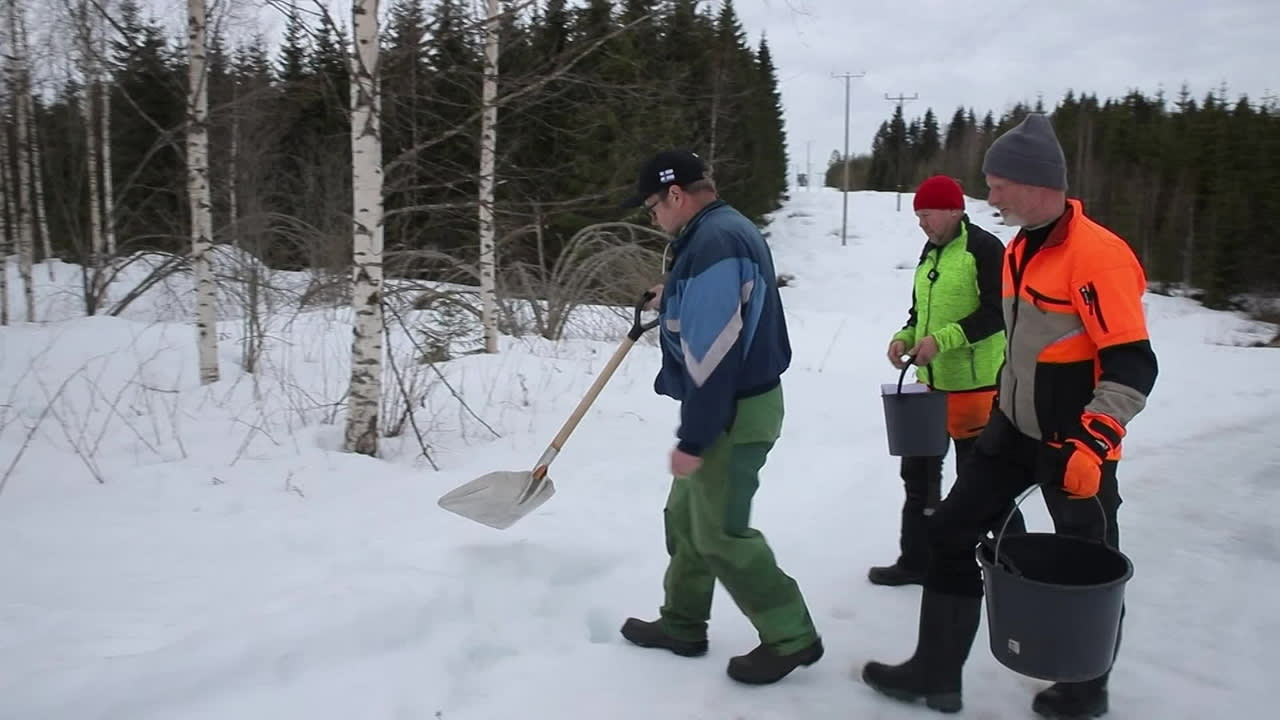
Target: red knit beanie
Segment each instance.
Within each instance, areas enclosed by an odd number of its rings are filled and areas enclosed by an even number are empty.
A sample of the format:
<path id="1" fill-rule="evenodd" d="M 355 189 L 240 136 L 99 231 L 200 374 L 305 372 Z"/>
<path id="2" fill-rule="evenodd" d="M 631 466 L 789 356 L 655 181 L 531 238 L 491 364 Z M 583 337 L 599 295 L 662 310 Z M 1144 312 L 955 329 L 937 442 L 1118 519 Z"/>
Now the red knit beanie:
<path id="1" fill-rule="evenodd" d="M 951 178 L 943 175 L 935 175 L 923 181 L 915 193 L 914 202 L 914 209 L 918 211 L 922 209 L 951 209 L 964 210 L 964 204 L 963 191 L 959 184 Z"/>

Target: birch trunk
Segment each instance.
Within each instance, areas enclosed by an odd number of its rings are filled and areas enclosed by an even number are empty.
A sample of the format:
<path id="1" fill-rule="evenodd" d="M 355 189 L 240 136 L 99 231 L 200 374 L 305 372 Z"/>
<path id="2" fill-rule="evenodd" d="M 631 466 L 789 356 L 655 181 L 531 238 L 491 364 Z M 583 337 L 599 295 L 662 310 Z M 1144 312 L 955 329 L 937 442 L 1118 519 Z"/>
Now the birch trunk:
<path id="1" fill-rule="evenodd" d="M 55 279 L 53 264 L 53 254 L 48 227 L 43 177 L 43 153 L 41 148 L 38 123 L 34 111 L 34 105 L 30 88 L 30 50 L 24 16 L 18 17 L 19 35 L 17 42 L 18 51 L 23 61 L 27 91 L 22 97 L 23 107 L 30 131 L 29 143 L 30 163 L 34 193 L 32 208 L 32 216 L 36 232 L 42 243 L 42 256 L 47 264 L 50 281 Z M 34 235 L 32 252 L 34 253 Z"/>
<path id="2" fill-rule="evenodd" d="M 21 55 L 19 12 L 17 0 L 9 0 L 8 6 L 10 86 L 13 93 L 13 111 L 15 123 L 15 141 L 17 145 L 17 190 L 15 194 L 16 248 L 19 261 L 19 274 L 23 292 L 26 322 L 35 323 L 35 305 L 32 272 L 34 239 L 32 235 L 29 150 L 27 106 L 30 94 L 27 58 Z"/>
<path id="3" fill-rule="evenodd" d="M 9 152 L 6 132 L 0 132 L 0 326 L 9 325 L 8 269 L 9 243 L 9 218 L 8 209 L 10 202 Z M 0 129 L 7 127 L 7 113 L 0 110 Z M 6 107 L 0 100 L 0 108 Z"/>
<path id="4" fill-rule="evenodd" d="M 110 131 L 111 127 L 111 83 L 103 83 L 101 93 L 101 113 L 100 136 L 102 163 L 102 182 L 103 222 L 107 255 L 114 257 L 117 251 L 116 235 L 114 231 L 114 188 L 111 155 Z M 99 37 L 99 52 L 95 64 L 95 78 L 101 78 L 107 52 L 107 21 L 100 12 L 101 31 Z M 108 0 L 102 0 L 103 12 L 109 4 Z"/>
<path id="5" fill-rule="evenodd" d="M 479 268 L 481 285 L 482 319 L 486 352 L 498 353 L 495 242 L 496 232 L 494 218 L 496 137 L 497 109 L 496 102 L 498 78 L 500 0 L 488 0 L 488 18 L 485 28 L 485 56 L 482 95 L 481 162 L 479 184 L 479 233 L 480 245 Z"/>
<path id="6" fill-rule="evenodd" d="M 355 45 L 351 58 L 351 81 L 350 88 L 353 208 L 353 281 L 352 300 L 354 317 L 350 389 L 348 402 L 345 441 L 347 451 L 373 456 L 377 455 L 384 323 L 382 306 L 383 198 L 382 154 L 379 119 L 379 79 L 378 0 L 353 0 L 352 11 Z"/>
<path id="7" fill-rule="evenodd" d="M 86 138 L 87 188 L 89 197 L 91 249 L 90 273 L 91 281 L 86 291 L 86 309 L 91 314 L 96 314 L 104 261 L 104 253 L 98 180 L 98 151 L 94 94 L 96 79 L 94 51 L 88 0 L 82 0 L 79 10 L 80 47 L 82 58 L 81 69 L 87 79 L 81 97 L 82 114 L 85 120 Z"/>
<path id="8" fill-rule="evenodd" d="M 258 253 L 237 252 L 237 259 L 243 258 L 243 266 L 247 272 L 244 323 L 245 338 L 242 353 L 242 366 L 246 372 L 255 374 L 263 343 L 263 337 L 260 293 L 263 276 L 258 260 Z M 231 246 L 238 251 L 242 250 L 238 223 L 239 215 L 238 192 L 240 114 L 238 109 L 233 110 L 227 176 L 228 223 Z M 238 108 L 238 84 L 232 83 L 232 108 Z"/>
<path id="9" fill-rule="evenodd" d="M 220 378 L 217 358 L 216 291 L 209 255 L 211 251 L 211 205 L 208 166 L 208 105 L 206 75 L 206 13 L 205 0 L 188 0 L 189 79 L 187 133 L 187 162 L 188 190 L 191 220 L 192 260 L 195 275 L 197 302 L 196 307 L 200 376 L 201 384 L 214 383 Z"/>
<path id="10" fill-rule="evenodd" d="M 43 156 L 38 129 L 34 113 L 33 104 L 28 96 L 27 101 L 28 114 L 31 124 L 32 131 L 31 142 L 31 161 L 35 198 L 34 207 L 37 230 L 42 242 L 43 257 L 47 267 L 50 281 L 55 279 L 54 258 L 48 226 L 47 217 L 47 208 L 44 191 L 43 170 Z"/>
<path id="11" fill-rule="evenodd" d="M 227 172 L 227 194 L 229 222 L 229 230 L 231 237 L 231 244 L 233 248 L 240 249 L 238 226 L 237 180 L 238 168 L 239 134 L 238 85 L 233 81 L 232 86 L 232 105 L 233 109 L 232 124 L 230 133 L 229 166 Z"/>
<path id="12" fill-rule="evenodd" d="M 25 105 L 19 97 L 17 116 L 16 141 L 18 145 L 18 183 L 16 220 L 18 225 L 15 235 L 17 242 L 17 252 L 19 263 L 19 274 L 23 292 L 26 322 L 36 323 L 35 302 L 33 280 L 34 240 L 31 212 L 30 173 L 27 123 L 25 113 L 20 109 Z"/>

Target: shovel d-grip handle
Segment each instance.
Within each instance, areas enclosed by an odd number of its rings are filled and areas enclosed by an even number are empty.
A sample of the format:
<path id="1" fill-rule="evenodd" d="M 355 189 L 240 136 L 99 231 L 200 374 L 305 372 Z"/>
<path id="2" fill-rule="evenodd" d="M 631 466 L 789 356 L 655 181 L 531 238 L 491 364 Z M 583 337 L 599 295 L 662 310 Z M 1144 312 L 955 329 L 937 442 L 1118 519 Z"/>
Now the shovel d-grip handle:
<path id="1" fill-rule="evenodd" d="M 635 306 L 633 325 L 628 333 L 628 337 L 632 342 L 636 341 L 648 330 L 657 326 L 659 319 L 657 318 L 647 322 L 642 322 L 642 313 L 645 305 L 651 300 L 656 297 L 656 294 L 650 290 L 646 290 L 641 297 Z"/>
<path id="2" fill-rule="evenodd" d="M 651 291 L 646 291 L 635 306 L 633 325 L 627 336 L 619 346 L 546 450 L 535 465 L 532 474 L 535 480 L 540 480 L 546 476 L 548 467 L 562 448 L 585 414 L 631 348 L 643 333 L 659 324 L 657 319 L 647 322 L 642 322 L 642 313 L 645 305 L 657 295 Z"/>

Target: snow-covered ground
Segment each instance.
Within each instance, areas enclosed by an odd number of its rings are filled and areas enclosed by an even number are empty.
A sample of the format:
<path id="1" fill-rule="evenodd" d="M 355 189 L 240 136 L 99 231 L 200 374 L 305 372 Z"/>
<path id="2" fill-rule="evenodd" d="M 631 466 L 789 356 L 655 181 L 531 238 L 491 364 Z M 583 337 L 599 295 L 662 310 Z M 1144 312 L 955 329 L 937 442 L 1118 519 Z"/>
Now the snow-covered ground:
<path id="1" fill-rule="evenodd" d="M 881 698 L 855 678 L 864 660 L 903 660 L 914 648 L 919 588 L 879 588 L 865 581 L 866 569 L 895 557 L 901 485 L 884 439 L 879 384 L 897 379 L 883 356 L 888 337 L 904 320 L 912 266 L 922 241 L 905 195 L 897 213 L 893 194 L 851 194 L 849 245 L 840 246 L 840 194 L 797 193 L 768 229 L 780 272 L 796 276 L 784 293 L 796 356 L 784 384 L 789 409 L 783 439 L 767 465 L 752 517 L 805 592 L 827 647 L 825 659 L 771 687 L 747 688 L 724 676 L 725 661 L 757 644 L 753 631 L 725 594 L 716 597 L 709 656 L 693 660 L 628 645 L 617 633 L 626 616 L 652 617 L 661 598 L 666 457 L 677 418 L 675 405 L 651 393 L 659 358 L 650 338 L 633 349 L 551 469 L 560 492 L 539 511 L 505 532 L 470 523 L 435 506 L 442 493 L 489 470 L 529 468 L 608 359 L 628 324 L 608 310 L 582 318 L 569 340 L 504 338 L 501 355 L 465 357 L 431 368 L 407 363 L 400 370 L 424 389 L 415 417 L 438 471 L 422 455 L 411 426 L 375 459 L 340 452 L 350 327 L 343 309 L 277 317 L 270 328 L 266 361 L 256 378 L 238 368 L 242 323 L 232 318 L 221 325 L 222 382 L 199 386 L 194 329 L 172 305 L 189 302 L 180 290 L 156 290 L 118 317 L 75 318 L 75 267 L 37 268 L 44 323 L 0 329 L 0 551 L 0 716 L 3 720 L 372 718 L 400 719 L 619 718 L 793 719 L 925 717 L 928 712 Z M 1123 647 L 1112 684 L 1112 716 L 1119 718 L 1275 717 L 1267 685 L 1280 661 L 1280 522 L 1280 378 L 1276 350 L 1245 347 L 1275 332 L 1241 317 L 1205 310 L 1189 300 L 1151 295 L 1146 306 L 1162 372 L 1146 411 L 1132 424 L 1121 474 L 1123 547 L 1134 561 Z M 965 674 L 966 717 L 1025 718 L 1040 683 L 1005 670 L 987 652 L 985 620 Z M 1035 494 L 1023 506 L 1033 530 L 1051 527 Z M 973 218 L 1008 239 L 984 202 L 971 203 Z M 20 318 L 21 298 L 10 266 L 11 309 Z M 408 361 L 412 343 L 398 336 L 396 357 Z"/>

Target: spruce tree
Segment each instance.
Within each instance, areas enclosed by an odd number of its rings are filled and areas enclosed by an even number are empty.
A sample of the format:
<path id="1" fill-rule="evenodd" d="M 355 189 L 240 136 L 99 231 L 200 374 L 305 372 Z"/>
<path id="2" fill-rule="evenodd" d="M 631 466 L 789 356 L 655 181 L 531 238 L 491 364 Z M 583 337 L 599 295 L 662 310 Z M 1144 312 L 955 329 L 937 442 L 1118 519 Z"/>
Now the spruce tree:
<path id="1" fill-rule="evenodd" d="M 430 154 L 421 149 L 433 125 L 430 121 L 434 102 L 431 96 L 431 75 L 426 40 L 429 29 L 429 20 L 423 0 L 395 0 L 389 8 L 386 30 L 381 34 L 384 54 L 380 62 L 382 71 L 381 123 L 384 171 L 385 248 L 390 251 L 393 265 L 396 251 L 411 249 L 423 244 L 430 233 L 419 218 L 420 209 L 426 202 L 425 188 L 430 184 L 430 176 L 420 158 Z"/>
<path id="2" fill-rule="evenodd" d="M 917 171 L 916 176 L 910 179 L 911 187 L 915 186 L 924 177 L 938 173 L 941 169 L 939 159 L 942 147 L 941 134 L 936 115 L 930 107 L 926 112 L 920 126 L 919 139 L 919 144 L 916 154 L 920 167 Z"/>
<path id="3" fill-rule="evenodd" d="M 757 212 L 770 212 L 778 208 L 786 193 L 788 161 L 781 95 L 778 88 L 777 73 L 766 37 L 762 36 L 757 53 L 757 71 L 759 80 L 758 107 L 761 117 L 756 146 L 758 154 L 754 164 L 756 180 L 765 191 Z"/>
<path id="4" fill-rule="evenodd" d="M 144 19 L 140 6 L 133 0 L 125 0 L 119 9 L 122 34 L 112 41 L 113 82 L 111 104 L 112 173 L 115 187 L 117 216 L 114 225 L 122 253 L 145 248 L 181 253 L 187 244 L 188 231 L 184 148 L 180 131 L 186 120 L 186 79 L 185 60 L 179 60 L 179 53 L 171 46 L 164 29 L 156 19 Z"/>

